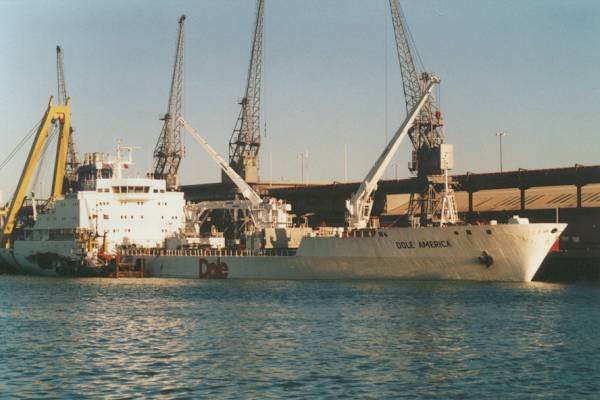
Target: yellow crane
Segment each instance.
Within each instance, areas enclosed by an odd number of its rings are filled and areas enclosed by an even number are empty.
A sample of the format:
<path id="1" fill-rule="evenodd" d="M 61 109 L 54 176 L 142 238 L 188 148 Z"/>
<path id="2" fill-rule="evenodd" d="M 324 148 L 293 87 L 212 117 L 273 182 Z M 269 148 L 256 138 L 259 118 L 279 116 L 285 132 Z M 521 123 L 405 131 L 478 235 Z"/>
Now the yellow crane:
<path id="1" fill-rule="evenodd" d="M 51 198 L 55 199 L 61 196 L 63 187 L 65 171 L 65 167 L 69 145 L 71 130 L 70 98 L 66 98 L 64 104 L 59 104 L 55 105 L 51 95 L 46 111 L 37 131 L 23 170 L 16 189 L 7 210 L 4 224 L 2 228 L 1 244 L 5 247 L 10 247 L 10 240 L 14 230 L 17 216 L 23 205 L 31 179 L 42 155 L 44 146 L 48 140 L 50 135 L 50 129 L 55 122 L 58 121 L 60 128 L 54 168 Z"/>

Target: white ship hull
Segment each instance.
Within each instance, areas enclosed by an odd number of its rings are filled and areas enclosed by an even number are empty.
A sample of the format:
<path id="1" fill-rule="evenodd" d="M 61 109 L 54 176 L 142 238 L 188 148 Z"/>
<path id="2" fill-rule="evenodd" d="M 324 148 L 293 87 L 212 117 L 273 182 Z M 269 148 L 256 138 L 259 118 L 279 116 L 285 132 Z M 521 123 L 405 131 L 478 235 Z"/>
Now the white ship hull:
<path id="1" fill-rule="evenodd" d="M 362 237 L 305 237 L 295 255 L 247 255 L 225 251 L 207 253 L 199 250 L 160 252 L 153 255 L 141 250 L 128 253 L 129 261 L 144 260 L 146 276 L 200 279 L 398 279 L 435 280 L 513 281 L 526 282 L 531 281 L 548 252 L 566 226 L 565 224 L 511 224 L 488 226 L 463 226 L 439 228 L 394 228 L 380 229 Z M 0 249 L 0 256 L 3 261 L 24 272 L 47 275 L 60 274 L 62 265 L 68 258 L 67 253 L 59 256 L 55 265 L 45 265 L 39 262 L 32 247 L 28 246 L 20 251 Z"/>
<path id="2" fill-rule="evenodd" d="M 321 237 L 304 239 L 295 256 L 250 256 L 227 253 L 204 255 L 199 252 L 175 252 L 150 255 L 138 254 L 130 257 L 144 259 L 146 276 L 203 279 L 219 278 L 242 279 L 395 279 L 440 280 L 509 281 L 530 282 L 548 252 L 566 226 L 562 224 L 531 224 L 525 225 L 469 226 L 439 228 L 391 228 L 377 230 L 374 237 L 328 238 Z M 388 236 L 379 236 L 380 231 Z M 486 253 L 490 258 L 481 257 Z"/>

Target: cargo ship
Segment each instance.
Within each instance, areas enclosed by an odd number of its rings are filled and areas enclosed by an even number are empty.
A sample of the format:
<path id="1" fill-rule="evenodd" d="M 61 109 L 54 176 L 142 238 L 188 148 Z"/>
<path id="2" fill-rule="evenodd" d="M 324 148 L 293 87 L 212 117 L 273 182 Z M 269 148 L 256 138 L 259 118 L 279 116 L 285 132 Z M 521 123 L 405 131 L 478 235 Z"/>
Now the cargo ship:
<path id="1" fill-rule="evenodd" d="M 213 249 L 171 249 L 147 250 L 133 249 L 124 252 L 124 256 L 132 262 L 143 263 L 147 276 L 205 279 L 239 278 L 244 279 L 392 279 L 506 281 L 528 282 L 532 279 L 549 250 L 564 228 L 566 224 L 540 224 L 518 223 L 515 217 L 515 223 L 502 225 L 407 228 L 386 228 L 358 230 L 349 235 L 333 236 L 304 236 L 296 250 L 283 247 L 257 250 Z"/>
<path id="2" fill-rule="evenodd" d="M 0 210 L 3 221 L 0 254 L 0 260 L 14 271 L 48 275 L 117 275 L 121 266 L 134 266 L 147 276 L 204 279 L 428 279 L 495 281 L 530 281 L 566 225 L 557 223 L 536 224 L 515 216 L 506 224 L 467 225 L 458 220 L 453 190 L 448 177 L 448 170 L 453 168 L 453 146 L 444 142 L 442 113 L 430 93 L 440 80 L 431 73 L 417 71 L 412 57 L 404 20 L 396 0 L 390 2 L 406 98 L 407 115 L 356 191 L 346 202 L 347 219 L 344 226 L 312 228 L 294 219 L 290 205 L 276 198 L 261 197 L 251 185 L 258 177 L 258 150 L 260 143 L 260 73 L 264 0 L 259 0 L 247 85 L 238 121 L 230 142 L 230 160 L 225 161 L 182 116 L 184 15 L 179 18 L 179 33 L 167 112 L 162 119 L 164 123 L 154 154 L 154 170 L 144 177 L 126 176 L 133 159 L 132 148 L 118 146 L 115 157 L 95 153 L 87 154 L 83 164 L 74 169 L 70 119 L 70 99 L 66 96 L 60 48 L 58 48 L 59 104 L 54 106 L 52 99 L 40 124 L 20 179 L 9 206 Z M 371 214 L 377 184 L 407 135 L 413 144 L 413 158 L 410 169 L 428 184 L 412 197 L 409 215 L 410 227 L 380 227 Z M 220 168 L 225 179 L 237 189 L 235 199 L 187 203 L 177 184 L 177 170 L 183 154 L 180 132 L 186 130 Z M 33 194 L 27 198 L 33 172 L 50 140 L 50 126 L 58 126 L 59 132 L 51 195 L 48 200 L 40 204 Z M 215 225 L 206 230 L 209 215 L 216 210 L 229 214 L 237 229 L 226 233 L 226 227 Z"/>
<path id="3" fill-rule="evenodd" d="M 11 237 L 10 246 L 0 249 L 0 258 L 15 271 L 47 275 L 112 275 L 120 263 L 142 267 L 145 276 L 204 279 L 388 279 L 507 281 L 527 282 L 532 279 L 547 253 L 565 228 L 565 224 L 537 224 L 516 216 L 510 219 L 508 224 L 463 225 L 454 219 L 452 191 L 448 188 L 441 204 L 449 204 L 437 226 L 384 228 L 374 226 L 371 221 L 372 194 L 383 171 L 419 111 L 417 106 L 401 127 L 347 205 L 349 218 L 347 226 L 311 228 L 305 225 L 293 225 L 289 205 L 276 199 L 260 197 L 182 117 L 177 122 L 186 129 L 238 187 L 243 199 L 186 204 L 181 191 L 167 189 L 167 181 L 149 176 L 143 178 L 126 176 L 126 172 L 133 163 L 131 148 L 118 145 L 115 158 L 96 153 L 86 155 L 84 163 L 78 170 L 78 190 L 58 197 L 39 210 L 33 205 L 33 217 L 23 223 Z M 208 235 L 201 234 L 206 212 L 216 210 L 233 210 L 248 215 L 253 222 L 237 241 L 227 241 L 215 226 Z"/>
<path id="4" fill-rule="evenodd" d="M 513 216 L 507 224 L 463 225 L 457 220 L 452 190 L 446 185 L 442 198 L 438 226 L 394 228 L 375 227 L 370 216 L 373 203 L 372 195 L 383 172 L 414 121 L 436 81 L 432 79 L 421 100 L 409 115 L 371 169 L 355 194 L 347 201 L 348 219 L 346 227 L 321 227 L 315 230 L 309 228 L 292 226 L 288 217 L 289 207 L 273 199 L 262 199 L 252 189 L 182 117 L 179 121 L 245 196 L 248 203 L 201 202 L 194 207 L 203 211 L 211 208 L 240 207 L 247 203 L 249 213 L 255 215 L 253 229 L 246 233 L 242 246 L 227 248 L 197 248 L 181 243 L 170 249 L 134 249 L 123 252 L 123 256 L 131 262 L 141 264 L 149 276 L 206 279 L 399 279 L 444 280 L 509 281 L 530 282 L 543 260 L 567 225 L 558 223 L 530 224 L 528 219 Z M 191 219 L 201 225 L 202 218 L 196 216 Z"/>
<path id="5" fill-rule="evenodd" d="M 530 281 L 566 224 L 531 223 L 525 218 L 512 217 L 507 224 L 475 225 L 453 225 L 412 228 L 372 228 L 322 227 L 318 229 L 291 225 L 285 215 L 286 205 L 261 199 L 256 207 L 271 214 L 262 217 L 261 227 L 245 234 L 241 243 L 227 246 L 222 233 L 213 231 L 206 236 L 199 233 L 197 208 L 207 208 L 206 204 L 194 205 L 186 204 L 182 192 L 166 190 L 166 182 L 162 179 L 127 177 L 124 172 L 132 163 L 130 148 L 119 146 L 114 159 L 99 153 L 86 155 L 84 163 L 79 169 L 79 181 L 86 184 L 36 212 L 35 220 L 22 226 L 11 247 L 0 249 L 0 258 L 15 271 L 43 275 L 86 275 L 107 276 L 113 274 L 119 262 L 144 266 L 145 276 L 205 279 L 422 279 L 501 281 Z M 243 209 L 252 204 L 233 200 L 219 203 L 218 207 Z"/>

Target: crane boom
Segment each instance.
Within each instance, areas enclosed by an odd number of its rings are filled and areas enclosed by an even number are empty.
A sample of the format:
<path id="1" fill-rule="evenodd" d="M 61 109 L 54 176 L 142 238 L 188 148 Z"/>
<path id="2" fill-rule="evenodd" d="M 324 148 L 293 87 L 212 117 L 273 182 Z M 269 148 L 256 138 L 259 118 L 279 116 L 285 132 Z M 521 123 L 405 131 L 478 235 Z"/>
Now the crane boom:
<path id="1" fill-rule="evenodd" d="M 61 186 L 63 193 L 73 188 L 77 179 L 77 169 L 80 163 L 75 146 L 73 135 L 73 129 L 71 125 L 68 138 L 67 149 L 65 158 L 60 162 L 64 162 L 64 184 Z M 57 101 L 59 105 L 66 105 L 68 97 L 67 93 L 65 76 L 64 72 L 63 51 L 60 46 L 56 46 L 57 76 Z M 57 158 L 59 155 L 61 150 L 57 150 Z M 63 137 L 61 134 L 61 140 Z"/>
<path id="2" fill-rule="evenodd" d="M 260 131 L 261 83 L 262 75 L 263 40 L 264 10 L 264 0 L 258 0 L 257 11 L 250 62 L 248 68 L 246 87 L 244 96 L 240 102 L 241 108 L 235 127 L 229 142 L 229 165 L 247 182 L 254 183 L 258 181 L 258 154 L 261 140 Z"/>
<path id="3" fill-rule="evenodd" d="M 257 207 L 262 203 L 262 199 L 240 176 L 208 143 L 183 117 L 179 117 L 177 123 L 184 127 L 190 134 L 201 146 L 229 178 L 238 188 L 243 196 L 251 202 L 253 206 Z"/>
<path id="4" fill-rule="evenodd" d="M 401 73 L 407 111 L 413 108 L 419 100 L 421 93 L 421 88 L 419 80 L 419 76 L 412 53 L 410 43 L 408 39 L 410 36 L 407 25 L 398 3 L 397 0 L 390 0 L 390 8 L 394 30 L 396 47 Z"/>
<path id="5" fill-rule="evenodd" d="M 371 195 L 377 188 L 377 184 L 399 147 L 417 117 L 428 100 L 435 84 L 439 83 L 439 79 L 432 75 L 424 92 L 395 134 L 362 182 L 358 189 L 346 203 L 349 227 L 357 229 L 365 228 L 369 222 L 373 201 Z"/>
<path id="6" fill-rule="evenodd" d="M 184 76 L 183 72 L 184 62 L 184 29 L 185 15 L 181 15 L 178 21 L 179 26 L 178 31 L 178 38 L 174 65 L 172 74 L 168 104 L 166 114 L 161 118 L 164 122 L 161 132 L 154 151 L 154 161 L 153 174 L 156 179 L 165 179 L 167 184 L 167 188 L 172 189 L 177 187 L 177 176 L 179 165 L 183 156 L 183 147 L 180 132 L 181 127 L 175 122 L 181 117 L 183 101 L 183 80 Z"/>
<path id="7" fill-rule="evenodd" d="M 63 54 L 60 46 L 56 46 L 57 73 L 57 100 L 59 104 L 65 104 L 67 96 L 66 86 L 64 74 Z"/>
<path id="8" fill-rule="evenodd" d="M 71 130 L 70 123 L 70 101 L 67 97 L 65 104 L 54 105 L 52 96 L 50 98 L 47 109 L 37 131 L 32 145 L 20 178 L 6 213 L 6 218 L 2 230 L 1 242 L 3 246 L 8 246 L 12 234 L 15 227 L 17 216 L 23 205 L 30 182 L 36 167 L 37 167 L 45 145 L 49 137 L 49 131 L 53 123 L 58 120 L 61 129 L 54 169 L 52 191 L 52 197 L 56 198 L 60 196 L 62 192 L 66 154 L 68 149 L 67 145 Z"/>
<path id="9" fill-rule="evenodd" d="M 442 122 L 439 106 L 432 95 L 422 109 L 414 125 L 409 131 L 409 136 L 413 144 L 415 154 L 412 169 L 420 176 L 435 173 L 442 173 L 434 150 L 443 142 Z M 417 71 L 416 62 L 417 51 L 411 44 L 408 25 L 397 0 L 389 0 L 394 30 L 396 47 L 405 97 L 406 111 L 410 112 L 419 100 L 428 80 L 428 73 Z"/>

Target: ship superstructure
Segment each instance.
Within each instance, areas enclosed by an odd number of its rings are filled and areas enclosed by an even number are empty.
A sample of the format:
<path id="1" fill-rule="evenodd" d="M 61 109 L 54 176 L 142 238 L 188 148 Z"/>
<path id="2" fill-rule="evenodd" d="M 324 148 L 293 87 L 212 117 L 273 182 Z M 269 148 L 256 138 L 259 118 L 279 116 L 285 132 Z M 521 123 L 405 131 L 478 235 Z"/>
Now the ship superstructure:
<path id="1" fill-rule="evenodd" d="M 31 272 L 72 273 L 85 269 L 90 272 L 94 269 L 100 274 L 108 271 L 110 263 L 122 248 L 143 248 L 154 249 L 163 247 L 167 237 L 171 237 L 183 229 L 185 222 L 183 192 L 166 190 L 166 180 L 149 177 L 128 177 L 126 171 L 133 165 L 132 148 L 118 145 L 115 158 L 101 153 L 85 154 L 84 163 L 78 169 L 78 190 L 70 192 L 49 202 L 19 227 L 13 239 L 11 249 L 3 249 L 4 258 Z"/>

